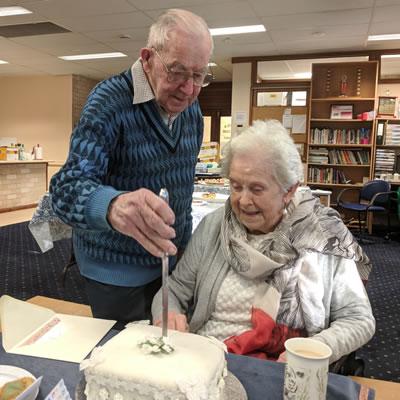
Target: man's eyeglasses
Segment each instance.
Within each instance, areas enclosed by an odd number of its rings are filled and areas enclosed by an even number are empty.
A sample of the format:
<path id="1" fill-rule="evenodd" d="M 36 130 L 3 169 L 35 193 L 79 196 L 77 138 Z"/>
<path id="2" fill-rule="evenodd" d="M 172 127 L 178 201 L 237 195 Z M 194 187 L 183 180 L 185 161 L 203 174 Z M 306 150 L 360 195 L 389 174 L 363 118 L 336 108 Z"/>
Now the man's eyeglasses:
<path id="1" fill-rule="evenodd" d="M 172 67 L 168 67 L 159 54 L 156 49 L 153 49 L 155 53 L 158 57 L 163 65 L 167 73 L 167 80 L 171 83 L 182 84 L 186 83 L 189 79 L 193 79 L 193 85 L 200 87 L 206 87 L 211 83 L 214 78 L 211 73 L 203 72 L 205 73 L 195 72 L 191 73 L 187 71 L 180 70 L 176 70 Z"/>

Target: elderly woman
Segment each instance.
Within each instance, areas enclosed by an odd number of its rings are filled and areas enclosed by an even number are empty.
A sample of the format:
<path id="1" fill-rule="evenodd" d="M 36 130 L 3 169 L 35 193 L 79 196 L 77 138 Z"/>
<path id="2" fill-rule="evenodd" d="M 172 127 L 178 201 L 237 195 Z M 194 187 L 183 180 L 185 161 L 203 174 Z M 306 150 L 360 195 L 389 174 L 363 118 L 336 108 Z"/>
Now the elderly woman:
<path id="1" fill-rule="evenodd" d="M 183 256 L 169 280 L 169 328 L 213 336 L 225 342 L 230 352 L 275 359 L 283 355 L 285 339 L 295 336 L 311 336 L 329 345 L 333 352 L 330 363 L 358 348 L 372 338 L 376 323 L 359 273 L 367 274 L 370 268 L 369 261 L 344 224 L 335 210 L 322 206 L 309 190 L 297 190 L 302 179 L 303 167 L 295 145 L 283 126 L 277 121 L 256 121 L 253 126 L 231 140 L 225 148 L 222 170 L 230 182 L 230 196 L 225 205 L 204 218 L 196 230 Z M 161 314 L 161 292 L 154 297 L 152 309 L 154 323 L 159 325 Z"/>

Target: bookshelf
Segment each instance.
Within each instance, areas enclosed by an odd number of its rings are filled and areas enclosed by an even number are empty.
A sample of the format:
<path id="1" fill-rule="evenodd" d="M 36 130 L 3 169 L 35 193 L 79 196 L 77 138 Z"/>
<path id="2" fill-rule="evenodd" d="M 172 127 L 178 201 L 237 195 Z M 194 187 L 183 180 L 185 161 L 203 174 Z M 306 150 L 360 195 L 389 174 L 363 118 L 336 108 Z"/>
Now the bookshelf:
<path id="1" fill-rule="evenodd" d="M 355 188 L 362 187 L 364 181 L 373 177 L 375 141 L 375 125 L 374 111 L 376 107 L 376 96 L 378 64 L 374 60 L 365 62 L 321 63 L 312 65 L 311 98 L 311 104 L 309 112 L 309 123 L 307 153 L 307 185 L 313 188 L 328 189 L 332 191 L 332 201 L 335 205 L 338 193 L 344 188 Z"/>
<path id="2" fill-rule="evenodd" d="M 380 117 L 376 119 L 376 136 L 375 149 L 374 172 L 374 178 L 380 178 L 384 175 L 386 175 L 386 179 L 392 181 L 394 174 L 400 174 L 400 119 Z"/>

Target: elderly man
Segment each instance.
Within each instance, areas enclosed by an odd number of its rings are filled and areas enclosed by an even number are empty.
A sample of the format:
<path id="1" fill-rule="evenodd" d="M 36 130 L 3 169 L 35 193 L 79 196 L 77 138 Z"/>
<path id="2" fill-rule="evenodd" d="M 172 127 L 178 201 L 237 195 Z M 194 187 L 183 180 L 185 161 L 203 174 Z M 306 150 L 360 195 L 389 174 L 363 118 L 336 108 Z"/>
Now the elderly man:
<path id="1" fill-rule="evenodd" d="M 170 266 L 175 264 L 177 254 L 185 248 L 191 233 L 191 202 L 195 165 L 202 140 L 203 122 L 197 99 L 200 90 L 211 82 L 212 77 L 208 72 L 208 63 L 214 46 L 207 25 L 203 19 L 187 11 L 174 9 L 166 12 L 151 26 L 147 46 L 141 50 L 140 57 L 129 70 L 99 83 L 89 96 L 79 122 L 72 135 L 69 154 L 66 163 L 52 179 L 50 188 L 54 210 L 61 219 L 73 227 L 73 247 L 81 275 L 85 278 L 86 290 L 94 317 L 115 319 L 123 323 L 130 321 L 149 318 L 152 298 L 160 286 L 160 256 L 166 252 L 170 255 Z M 169 205 L 157 195 L 163 186 L 170 192 Z"/>

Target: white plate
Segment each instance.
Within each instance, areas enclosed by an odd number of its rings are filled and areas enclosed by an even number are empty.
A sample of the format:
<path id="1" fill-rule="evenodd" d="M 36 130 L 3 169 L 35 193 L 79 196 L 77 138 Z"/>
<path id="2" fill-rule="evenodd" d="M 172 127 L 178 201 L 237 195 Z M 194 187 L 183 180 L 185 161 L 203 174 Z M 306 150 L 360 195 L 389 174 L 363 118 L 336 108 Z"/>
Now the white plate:
<path id="1" fill-rule="evenodd" d="M 37 379 L 31 374 L 31 373 L 24 369 L 18 367 L 6 365 L 0 365 L 0 387 L 7 383 L 7 382 L 22 378 L 23 377 L 30 377 L 35 380 Z M 26 400 L 32 400 L 36 399 L 37 396 L 39 391 L 39 388 L 36 389 L 32 395 L 26 398 Z"/>
<path id="2" fill-rule="evenodd" d="M 209 199 L 202 197 L 202 195 L 210 192 L 194 192 L 193 195 L 193 199 L 196 200 L 204 200 L 204 201 L 212 203 L 213 202 L 222 203 L 226 201 L 228 199 L 229 195 L 227 194 L 219 193 L 215 193 L 215 198 Z"/>

